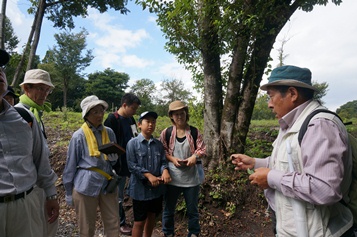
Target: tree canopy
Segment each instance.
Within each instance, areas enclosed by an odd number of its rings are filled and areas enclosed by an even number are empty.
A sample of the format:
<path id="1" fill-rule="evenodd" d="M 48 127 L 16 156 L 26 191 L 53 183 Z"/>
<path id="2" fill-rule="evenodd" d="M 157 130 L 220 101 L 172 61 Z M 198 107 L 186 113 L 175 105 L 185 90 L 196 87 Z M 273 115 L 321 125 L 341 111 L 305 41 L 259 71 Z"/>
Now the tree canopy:
<path id="1" fill-rule="evenodd" d="M 356 118 L 357 116 L 357 100 L 352 101 L 348 102 L 337 109 L 336 112 L 341 118 L 346 119 Z"/>
<path id="2" fill-rule="evenodd" d="M 124 73 L 117 72 L 112 69 L 108 68 L 101 72 L 97 72 L 89 74 L 88 77 L 87 85 L 85 90 L 87 95 L 97 95 L 100 99 L 105 100 L 108 104 L 110 109 L 113 111 L 120 107 L 121 97 L 125 94 L 125 90 L 128 86 L 127 84 L 130 78 L 128 74 Z"/>
<path id="3" fill-rule="evenodd" d="M 91 50 L 84 51 L 86 48 L 86 39 L 87 33 L 85 29 L 78 33 L 72 33 L 68 31 L 63 32 L 54 36 L 57 43 L 54 47 L 47 52 L 43 62 L 48 63 L 53 63 L 53 67 L 55 71 L 52 75 L 56 75 L 60 80 L 59 86 L 59 90 L 63 92 L 63 106 L 66 107 L 67 105 L 67 94 L 70 87 L 75 88 L 76 86 L 75 80 L 76 81 L 80 79 L 83 73 L 82 72 L 85 68 L 89 66 L 93 58 Z"/>
<path id="4" fill-rule="evenodd" d="M 287 0 L 265 1 L 261 0 L 251 1 L 239 0 L 235 1 L 215 0 L 205 0 L 191 1 L 187 0 L 175 1 L 143 0 L 136 0 L 144 7 L 158 15 L 158 23 L 167 38 L 166 48 L 178 58 L 187 68 L 191 69 L 195 76 L 196 82 L 200 82 L 204 87 L 204 137 L 207 144 L 207 163 L 210 168 L 214 168 L 227 162 L 227 157 L 234 152 L 244 152 L 245 143 L 260 83 L 270 57 L 270 52 L 278 34 L 295 11 L 300 8 L 306 11 L 312 11 L 315 5 L 326 5 L 329 0 Z M 331 0 L 336 4 L 340 4 L 342 0 Z"/>

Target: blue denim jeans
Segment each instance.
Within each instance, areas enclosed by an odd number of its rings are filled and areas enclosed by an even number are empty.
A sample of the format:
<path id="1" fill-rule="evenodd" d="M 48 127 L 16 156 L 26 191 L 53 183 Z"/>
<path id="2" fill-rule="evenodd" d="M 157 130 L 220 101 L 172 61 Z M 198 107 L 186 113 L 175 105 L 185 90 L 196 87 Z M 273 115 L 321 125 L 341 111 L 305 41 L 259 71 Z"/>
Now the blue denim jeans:
<path id="1" fill-rule="evenodd" d="M 174 216 L 177 202 L 180 195 L 182 193 L 184 197 L 186 205 L 188 220 L 188 228 L 189 232 L 188 236 L 191 236 L 191 234 L 196 234 L 197 236 L 200 232 L 199 216 L 198 207 L 198 199 L 199 195 L 200 185 L 192 187 L 179 187 L 171 185 L 166 185 L 166 191 L 164 197 L 164 208 L 162 218 L 162 229 L 165 235 L 174 234 Z"/>
<path id="2" fill-rule="evenodd" d="M 126 223 L 126 218 L 124 209 L 123 204 L 124 200 L 125 186 L 127 178 L 126 176 L 119 176 L 118 191 L 119 210 L 120 226 L 124 226 Z"/>

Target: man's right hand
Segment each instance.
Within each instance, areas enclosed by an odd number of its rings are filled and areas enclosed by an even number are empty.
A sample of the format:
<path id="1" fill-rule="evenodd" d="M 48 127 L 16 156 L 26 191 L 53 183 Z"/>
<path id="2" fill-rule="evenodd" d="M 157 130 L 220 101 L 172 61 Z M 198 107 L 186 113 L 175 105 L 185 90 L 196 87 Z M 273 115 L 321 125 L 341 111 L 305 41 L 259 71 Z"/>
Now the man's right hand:
<path id="1" fill-rule="evenodd" d="M 243 154 L 232 154 L 230 158 L 231 158 L 232 162 L 236 167 L 235 166 L 235 170 L 242 170 L 253 169 L 255 164 L 255 158 L 253 158 Z"/>

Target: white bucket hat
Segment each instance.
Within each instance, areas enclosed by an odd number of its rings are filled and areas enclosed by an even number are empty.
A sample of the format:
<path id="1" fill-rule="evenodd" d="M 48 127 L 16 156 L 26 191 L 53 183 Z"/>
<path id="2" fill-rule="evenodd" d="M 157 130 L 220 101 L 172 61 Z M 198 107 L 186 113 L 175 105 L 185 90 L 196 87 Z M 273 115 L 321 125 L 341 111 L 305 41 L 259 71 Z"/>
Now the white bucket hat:
<path id="1" fill-rule="evenodd" d="M 105 109 L 105 111 L 108 107 L 108 103 L 103 100 L 100 100 L 97 96 L 93 95 L 87 97 L 82 100 L 80 105 L 82 110 L 82 118 L 84 118 L 87 113 L 94 107 L 98 105 L 102 105 Z"/>
<path id="2" fill-rule="evenodd" d="M 25 84 L 39 84 L 41 83 L 49 86 L 53 88 L 56 87 L 52 84 L 51 80 L 50 75 L 48 72 L 41 69 L 30 69 L 32 70 L 28 70 L 25 74 L 23 83 L 20 84 L 20 86 L 23 86 Z"/>

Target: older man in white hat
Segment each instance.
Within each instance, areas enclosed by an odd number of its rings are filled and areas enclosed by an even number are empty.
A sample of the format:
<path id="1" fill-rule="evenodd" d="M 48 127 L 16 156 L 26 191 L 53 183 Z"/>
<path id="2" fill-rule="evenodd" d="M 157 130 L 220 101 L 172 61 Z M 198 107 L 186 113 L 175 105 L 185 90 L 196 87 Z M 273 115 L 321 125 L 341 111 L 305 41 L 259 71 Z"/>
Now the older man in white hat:
<path id="1" fill-rule="evenodd" d="M 31 69 L 26 72 L 23 83 L 20 84 L 24 92 L 24 94 L 19 97 L 19 103 L 14 106 L 17 107 L 21 107 L 30 110 L 34 115 L 38 123 L 45 138 L 47 138 L 44 125 L 42 119 L 42 115 L 44 111 L 49 112 L 51 111 L 51 104 L 46 101 L 48 96 L 52 91 L 54 87 L 51 81 L 50 75 L 47 71 L 40 69 Z M 35 185 L 34 191 L 38 196 L 38 208 L 42 215 L 42 219 L 37 220 L 38 223 L 45 226 L 44 236 L 52 237 L 56 236 L 56 234 L 58 227 L 58 219 L 53 223 L 48 223 L 47 219 L 48 219 L 47 215 L 44 210 L 45 198 L 46 198 L 45 194 L 43 190 L 36 186 Z M 48 156 L 49 159 L 50 153 L 48 147 L 46 147 Z M 53 198 L 58 198 L 56 197 L 50 197 Z"/>
<path id="2" fill-rule="evenodd" d="M 44 111 L 48 112 L 51 111 L 51 104 L 46 101 L 48 96 L 52 91 L 54 87 L 51 81 L 50 75 L 48 72 L 41 69 L 31 69 L 26 72 L 23 83 L 20 84 L 20 85 L 24 91 L 24 94 L 20 96 L 20 104 L 24 107 L 28 109 L 34 114 L 36 119 L 40 125 L 43 132 L 46 138 L 45 129 L 42 119 L 42 115 Z"/>

